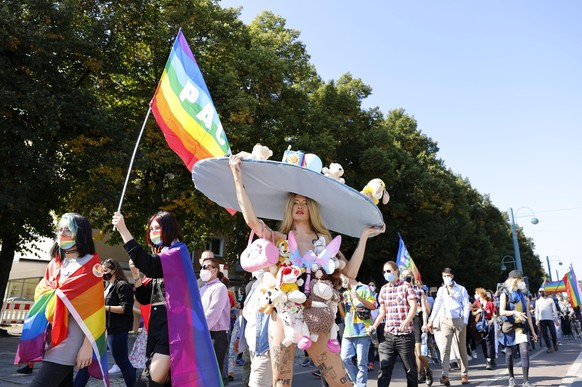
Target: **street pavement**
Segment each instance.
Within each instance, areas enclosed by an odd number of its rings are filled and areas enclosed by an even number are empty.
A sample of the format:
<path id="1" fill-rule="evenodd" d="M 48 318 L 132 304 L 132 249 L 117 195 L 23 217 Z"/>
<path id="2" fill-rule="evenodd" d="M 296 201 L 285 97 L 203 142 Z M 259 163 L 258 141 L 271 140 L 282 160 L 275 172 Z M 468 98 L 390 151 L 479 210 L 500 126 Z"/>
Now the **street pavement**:
<path id="1" fill-rule="evenodd" d="M 530 351 L 530 381 L 536 386 L 549 386 L 582 387 L 582 340 L 563 340 L 558 352 L 552 353 L 546 353 L 546 348 L 536 346 L 536 350 Z M 13 363 L 20 333 L 20 326 L 8 327 L 9 337 L 0 337 L 0 387 L 17 386 L 27 386 L 33 378 L 29 375 L 21 375 L 15 372 L 17 368 Z M 490 371 L 486 370 L 482 353 L 478 353 L 478 358 L 469 362 L 469 386 L 495 387 L 508 385 L 508 373 L 504 366 L 504 355 L 500 353 L 497 362 L 497 369 Z M 303 351 L 296 351 L 293 385 L 305 387 L 319 387 L 322 383 L 310 373 L 316 369 L 300 367 L 303 357 Z M 395 367 L 391 385 L 399 387 L 407 385 L 401 362 L 397 362 Z M 229 383 L 228 387 L 242 387 L 242 367 L 238 365 L 235 369 L 234 381 Z M 452 370 L 449 375 L 452 386 L 460 386 L 460 370 Z M 115 374 L 110 379 L 110 387 L 124 386 L 124 381 L 120 374 Z M 516 358 L 514 368 L 517 383 L 521 387 L 522 380 L 520 362 Z M 377 386 L 377 360 L 375 370 L 369 372 L 368 386 Z M 432 386 L 439 387 L 440 369 L 436 368 L 433 370 L 435 382 Z M 104 386 L 101 380 L 91 379 L 87 386 Z M 136 337 L 130 335 L 130 346 Z M 110 354 L 109 360 L 112 365 L 113 360 Z"/>

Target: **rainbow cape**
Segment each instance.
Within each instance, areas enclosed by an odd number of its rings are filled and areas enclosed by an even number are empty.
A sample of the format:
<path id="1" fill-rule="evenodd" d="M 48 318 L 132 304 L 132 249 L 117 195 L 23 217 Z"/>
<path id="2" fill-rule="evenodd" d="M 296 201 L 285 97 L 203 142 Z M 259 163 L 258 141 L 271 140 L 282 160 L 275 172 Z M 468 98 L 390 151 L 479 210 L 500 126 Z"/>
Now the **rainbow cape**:
<path id="1" fill-rule="evenodd" d="M 93 360 L 88 372 L 94 377 L 103 379 L 104 385 L 108 386 L 106 339 L 105 325 L 106 321 L 104 302 L 104 288 L 100 261 L 96 253 L 92 258 L 66 279 L 62 284 L 58 284 L 60 273 L 61 264 L 54 259 L 49 262 L 44 277 L 37 286 L 35 290 L 35 301 L 23 325 L 22 334 L 16 354 L 15 364 L 24 363 L 31 361 L 41 361 L 45 350 L 45 343 L 49 338 L 47 333 L 50 324 L 51 329 L 50 338 L 51 347 L 58 345 L 67 337 L 69 316 L 73 317 L 93 346 Z"/>
<path id="2" fill-rule="evenodd" d="M 564 275 L 563 281 L 564 281 L 566 287 L 566 291 L 570 300 L 571 307 L 575 307 L 581 304 L 580 288 L 575 274 L 572 266 L 570 266 L 570 271 Z"/>
<path id="3" fill-rule="evenodd" d="M 190 254 L 184 243 L 178 243 L 173 245 L 167 250 L 159 254 L 162 265 L 166 295 L 169 339 L 170 344 L 171 374 L 172 384 L 176 386 L 190 386 L 194 387 L 217 386 L 223 386 L 223 382 L 209 332 L 203 308 L 197 283 L 192 266 Z"/>
<path id="4" fill-rule="evenodd" d="M 180 28 L 151 104 L 155 118 L 170 147 L 183 161 L 191 173 L 196 162 L 201 159 L 212 157 L 224 156 L 230 154 L 230 147 L 218 115 L 200 70 L 185 38 Z"/>
<path id="5" fill-rule="evenodd" d="M 404 269 L 409 269 L 413 274 L 416 281 L 422 283 L 421 275 L 416 265 L 410 255 L 408 251 L 400 234 L 398 232 L 399 240 L 399 247 L 397 255 L 396 263 L 398 267 L 400 272 Z"/>

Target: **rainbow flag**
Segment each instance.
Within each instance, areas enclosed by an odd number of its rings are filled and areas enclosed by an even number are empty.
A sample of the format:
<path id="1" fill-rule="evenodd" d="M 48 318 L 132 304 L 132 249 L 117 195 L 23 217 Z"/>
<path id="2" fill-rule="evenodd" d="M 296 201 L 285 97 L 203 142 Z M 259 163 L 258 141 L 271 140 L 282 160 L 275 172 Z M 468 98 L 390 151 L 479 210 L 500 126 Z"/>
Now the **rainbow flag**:
<path id="1" fill-rule="evenodd" d="M 566 290 L 566 286 L 564 280 L 562 279 L 563 280 L 549 282 L 551 281 L 546 281 L 542 286 L 546 293 L 550 294 L 553 293 L 558 293 L 565 292 Z"/>
<path id="2" fill-rule="evenodd" d="M 404 269 L 409 269 L 413 273 L 414 277 L 417 282 L 422 283 L 421 275 L 416 265 L 410 255 L 408 251 L 400 234 L 398 232 L 399 240 L 399 247 L 397 255 L 396 263 L 398 266 L 400 272 Z"/>
<path id="3" fill-rule="evenodd" d="M 570 266 L 569 272 L 565 274 L 563 280 L 565 284 L 567 293 L 570 300 L 571 307 L 576 307 L 582 303 L 580 289 L 577 279 L 572 266 Z"/>
<path id="4" fill-rule="evenodd" d="M 168 323 L 168 330 L 170 345 L 171 373 L 172 385 L 181 386 L 203 387 L 208 386 L 223 386 L 223 382 L 209 332 L 201 300 L 196 278 L 193 269 L 189 251 L 184 243 L 178 243 L 173 245 L 167 250 L 159 254 L 162 265 L 166 295 Z"/>
<path id="5" fill-rule="evenodd" d="M 20 340 L 15 359 L 15 364 L 24 363 L 31 361 L 41 361 L 44 353 L 48 330 L 50 325 L 51 330 L 50 339 L 53 348 L 67 338 L 69 318 L 73 317 L 91 343 L 93 350 L 93 361 L 88 371 L 92 376 L 103 379 L 104 386 L 108 386 L 107 349 L 105 328 L 106 320 L 104 302 L 104 288 L 100 261 L 96 253 L 91 259 L 59 284 L 61 263 L 54 259 L 50 261 L 45 272 L 45 276 L 36 287 L 35 294 L 35 301 L 24 323 Z"/>
<path id="6" fill-rule="evenodd" d="M 159 126 L 163 133 L 170 148 L 176 152 L 186 165 L 190 172 L 198 160 L 206 158 L 224 156 L 230 154 L 230 147 L 218 115 L 200 70 L 185 38 L 180 28 L 151 104 L 152 110 Z"/>

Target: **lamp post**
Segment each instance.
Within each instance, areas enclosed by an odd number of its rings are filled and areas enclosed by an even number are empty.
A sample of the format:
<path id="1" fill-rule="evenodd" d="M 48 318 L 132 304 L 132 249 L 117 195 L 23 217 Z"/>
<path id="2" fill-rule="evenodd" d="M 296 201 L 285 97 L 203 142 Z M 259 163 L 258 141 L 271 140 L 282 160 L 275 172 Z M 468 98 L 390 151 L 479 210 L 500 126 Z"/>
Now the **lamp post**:
<path id="1" fill-rule="evenodd" d="M 516 231 L 515 218 L 514 213 L 512 207 L 509 210 L 510 219 L 511 221 L 512 231 L 514 250 L 515 257 L 516 269 L 523 273 L 523 269 L 522 267 L 517 236 Z M 535 214 L 531 208 L 526 207 L 522 207 L 517 209 L 516 213 L 521 209 L 525 208 L 530 210 L 534 215 L 531 220 L 531 223 L 535 225 L 539 223 L 539 220 L 535 216 Z"/>
<path id="2" fill-rule="evenodd" d="M 507 263 L 512 263 L 516 268 L 516 260 L 511 256 L 507 255 L 503 257 L 501 263 L 501 270 L 503 271 L 507 270 L 506 262 L 506 258 L 508 261 Z"/>
<path id="3" fill-rule="evenodd" d="M 548 273 L 550 278 L 548 279 L 551 281 L 553 281 L 552 276 L 550 262 L 550 257 L 548 256 L 546 256 L 546 260 L 548 268 Z M 558 274 L 558 270 L 556 268 L 556 280 L 559 280 Z M 558 262 L 559 265 L 563 265 L 562 261 L 560 259 Z M 553 261 L 555 261 L 554 259 Z"/>

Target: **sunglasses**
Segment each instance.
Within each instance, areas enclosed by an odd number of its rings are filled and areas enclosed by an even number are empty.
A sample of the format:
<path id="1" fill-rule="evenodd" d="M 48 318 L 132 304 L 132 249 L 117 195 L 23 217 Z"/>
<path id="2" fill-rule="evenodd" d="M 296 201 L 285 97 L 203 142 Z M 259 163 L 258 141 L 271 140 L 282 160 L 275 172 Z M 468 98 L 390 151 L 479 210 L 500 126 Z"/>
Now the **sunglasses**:
<path id="1" fill-rule="evenodd" d="M 384 270 L 383 273 L 387 273 L 392 272 L 394 271 L 392 270 L 387 269 L 389 270 Z"/>
<path id="2" fill-rule="evenodd" d="M 211 265 L 205 264 L 206 265 L 202 265 L 202 269 L 204 269 L 217 268 Z"/>

